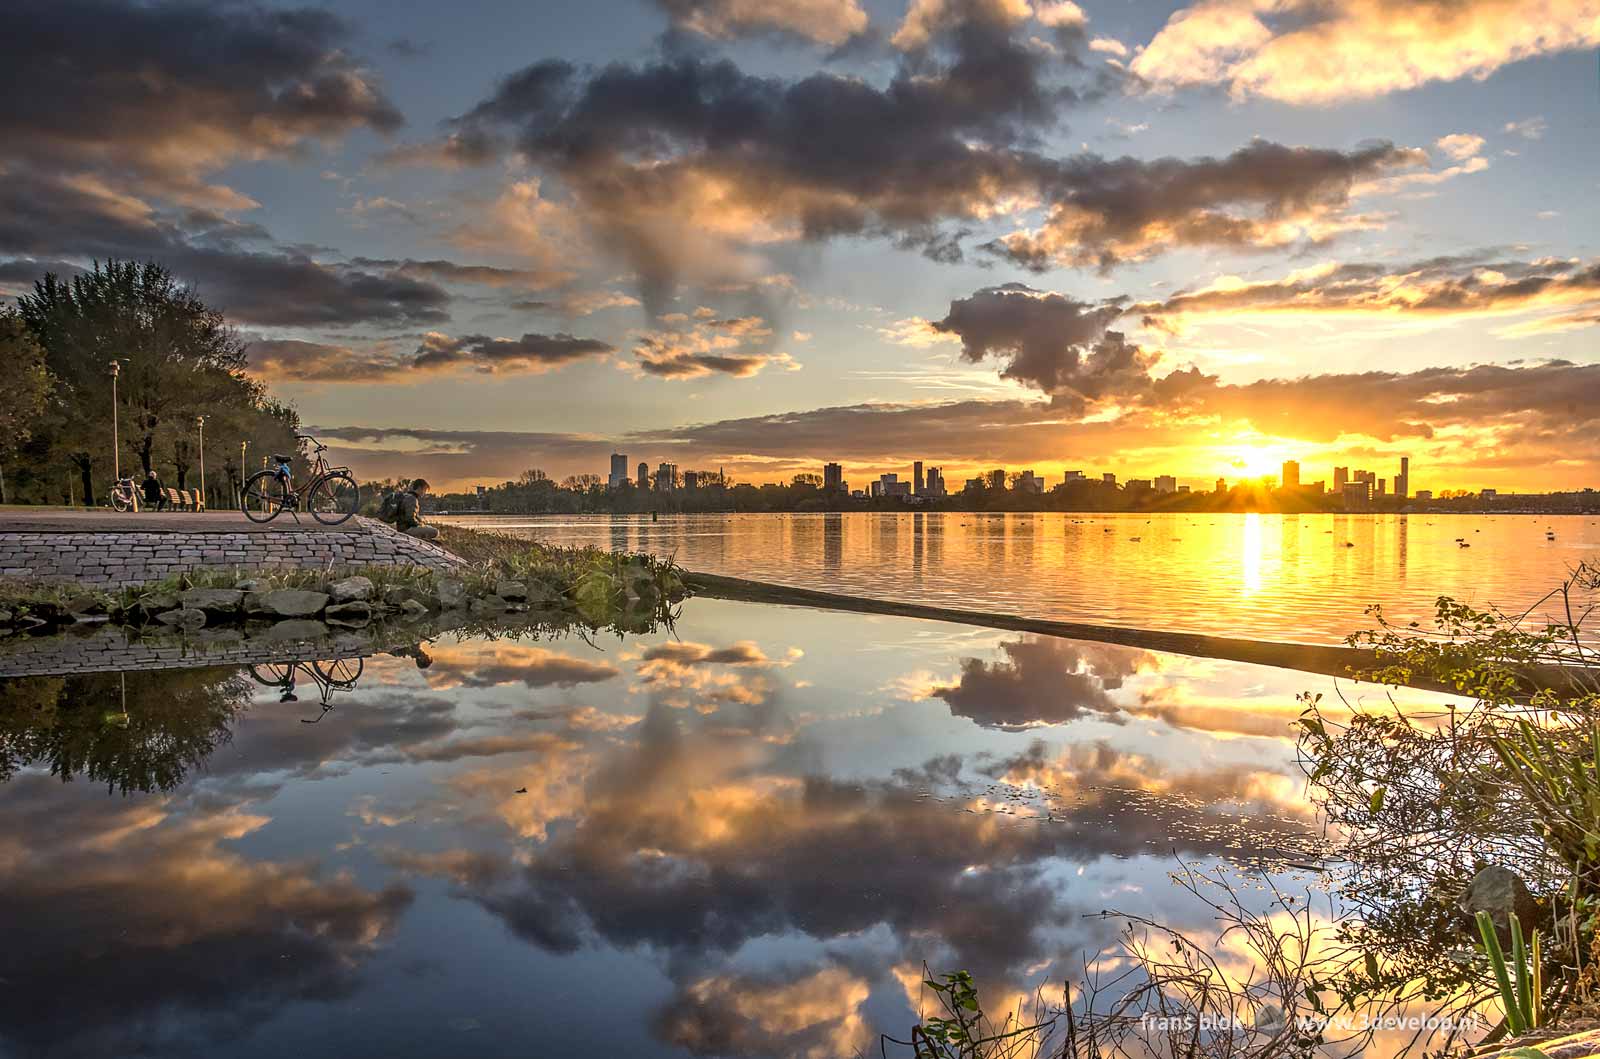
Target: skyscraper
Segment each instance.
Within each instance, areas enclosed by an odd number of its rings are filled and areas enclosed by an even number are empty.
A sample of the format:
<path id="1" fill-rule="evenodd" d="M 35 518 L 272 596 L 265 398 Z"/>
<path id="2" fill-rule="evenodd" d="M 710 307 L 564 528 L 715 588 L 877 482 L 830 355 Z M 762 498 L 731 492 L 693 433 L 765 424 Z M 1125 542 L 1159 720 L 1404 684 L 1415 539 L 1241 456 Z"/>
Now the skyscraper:
<path id="1" fill-rule="evenodd" d="M 1394 482 L 1394 495 L 1403 500 L 1409 496 L 1409 457 L 1402 456 L 1400 462 L 1400 471 Z"/>
<path id="2" fill-rule="evenodd" d="M 1335 467 L 1333 473 L 1333 491 L 1337 493 L 1342 493 L 1344 487 L 1350 480 L 1349 471 L 1348 467 Z"/>
<path id="3" fill-rule="evenodd" d="M 989 472 L 988 476 L 989 488 L 996 490 L 1004 490 L 1006 487 L 1006 472 L 1002 469 L 994 469 Z"/>
<path id="4" fill-rule="evenodd" d="M 1300 466 L 1297 461 L 1288 460 L 1283 462 L 1281 470 L 1281 484 L 1283 489 L 1288 490 L 1298 489 L 1300 485 Z"/>
<path id="5" fill-rule="evenodd" d="M 843 490 L 842 467 L 839 463 L 831 462 L 824 465 L 824 490 L 829 491 Z"/>
<path id="6" fill-rule="evenodd" d="M 1156 476 L 1153 482 L 1154 488 L 1157 493 L 1166 494 L 1172 494 L 1178 492 L 1178 486 L 1174 476 L 1166 475 Z"/>
<path id="7" fill-rule="evenodd" d="M 628 460 L 625 454 L 613 453 L 610 458 L 610 470 L 608 478 L 608 487 L 617 488 L 627 483 L 628 479 Z"/>
<path id="8" fill-rule="evenodd" d="M 922 495 L 924 491 L 924 480 L 923 465 L 922 461 L 915 461 L 913 465 L 913 495 Z"/>
<path id="9" fill-rule="evenodd" d="M 927 468 L 926 494 L 933 497 L 942 497 L 946 495 L 946 489 L 941 468 L 935 467 Z"/>
<path id="10" fill-rule="evenodd" d="M 637 464 L 637 478 L 636 483 L 638 488 L 642 490 L 650 488 L 650 476 L 648 466 L 646 462 L 642 461 Z"/>

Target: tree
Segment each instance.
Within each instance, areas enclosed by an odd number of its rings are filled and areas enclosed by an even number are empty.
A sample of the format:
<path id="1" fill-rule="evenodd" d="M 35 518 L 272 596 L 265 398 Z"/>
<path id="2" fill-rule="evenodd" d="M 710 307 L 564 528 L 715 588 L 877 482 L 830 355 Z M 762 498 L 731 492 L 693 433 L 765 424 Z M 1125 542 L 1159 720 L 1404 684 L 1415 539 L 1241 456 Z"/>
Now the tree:
<path id="1" fill-rule="evenodd" d="M 45 365 L 45 353 L 16 312 L 0 313 L 0 463 L 16 454 L 29 439 L 46 410 L 54 383 Z M 6 501 L 4 470 L 0 464 L 0 504 Z"/>
<path id="2" fill-rule="evenodd" d="M 158 263 L 111 261 L 66 281 L 50 273 L 34 284 L 34 292 L 18 299 L 17 315 L 44 352 L 45 365 L 56 380 L 58 400 L 27 454 L 36 466 L 34 496 L 47 496 L 65 461 L 80 475 L 85 501 L 94 502 L 93 467 L 112 457 L 112 391 L 109 368 L 114 359 L 123 365 L 116 388 L 120 438 L 146 471 L 154 469 L 159 455 L 169 458 L 177 480 L 185 485 L 190 468 L 199 462 L 196 415 L 208 415 L 207 443 L 218 448 L 207 467 L 223 473 L 242 440 L 256 452 L 291 451 L 299 419 L 292 409 L 270 399 L 261 384 L 245 374 L 244 344 L 219 311 L 210 308 Z"/>

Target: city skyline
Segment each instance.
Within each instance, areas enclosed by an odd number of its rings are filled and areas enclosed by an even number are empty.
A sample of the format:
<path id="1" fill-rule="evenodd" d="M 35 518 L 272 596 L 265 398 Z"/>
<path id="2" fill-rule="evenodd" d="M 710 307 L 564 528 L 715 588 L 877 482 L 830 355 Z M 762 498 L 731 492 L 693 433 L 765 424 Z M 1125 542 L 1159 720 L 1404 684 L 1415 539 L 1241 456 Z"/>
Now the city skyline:
<path id="1" fill-rule="evenodd" d="M 0 296 L 9 301 L 49 270 L 66 277 L 107 258 L 160 261 L 240 330 L 251 373 L 363 477 L 423 476 L 447 489 L 541 468 L 557 478 L 605 467 L 610 451 L 645 452 L 683 468 L 719 467 L 743 481 L 787 481 L 825 452 L 859 482 L 923 461 L 957 484 L 1001 464 L 1057 481 L 1071 467 L 1114 466 L 1125 479 L 1172 475 L 1189 484 L 1278 473 L 1282 464 L 1380 466 L 1412 454 L 1436 489 L 1564 490 L 1600 483 L 1600 455 L 1572 441 L 1600 428 L 1600 207 L 1589 153 L 1597 117 L 1592 50 L 1600 41 L 1592 0 L 1550 0 L 1531 21 L 1500 0 L 1419 3 L 1405 21 L 1374 5 L 1341 0 L 1296 11 L 1239 0 L 806 0 L 780 5 L 678 0 L 528 4 L 465 0 L 445 10 L 353 0 L 200 6 L 172 0 L 18 0 L 0 48 L 16 97 L 50 102 L 8 110 L 0 201 Z"/>

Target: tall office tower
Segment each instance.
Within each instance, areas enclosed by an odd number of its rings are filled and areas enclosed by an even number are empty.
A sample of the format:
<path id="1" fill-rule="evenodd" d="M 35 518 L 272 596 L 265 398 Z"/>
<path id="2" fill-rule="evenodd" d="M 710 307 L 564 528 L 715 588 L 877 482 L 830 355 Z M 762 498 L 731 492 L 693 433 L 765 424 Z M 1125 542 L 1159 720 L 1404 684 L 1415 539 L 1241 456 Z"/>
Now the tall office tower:
<path id="1" fill-rule="evenodd" d="M 678 468 L 676 464 L 662 462 L 664 463 L 659 464 L 655 474 L 656 482 L 656 490 L 664 492 L 670 492 L 678 485 Z"/>
<path id="2" fill-rule="evenodd" d="M 996 490 L 1002 490 L 1006 488 L 1006 472 L 1002 469 L 995 469 L 990 471 L 988 475 L 989 487 Z"/>
<path id="3" fill-rule="evenodd" d="M 1300 485 L 1300 466 L 1297 461 L 1288 460 L 1283 462 L 1281 470 L 1281 482 L 1282 488 L 1287 490 L 1298 489 Z"/>
<path id="4" fill-rule="evenodd" d="M 1214 492 L 1221 493 L 1226 491 L 1226 482 L 1224 478 L 1220 477 L 1215 482 Z"/>
<path id="5" fill-rule="evenodd" d="M 924 491 L 924 480 L 923 465 L 922 461 L 915 461 L 913 465 L 913 495 L 922 495 Z"/>
<path id="6" fill-rule="evenodd" d="M 1409 494 L 1409 457 L 1401 457 L 1400 464 L 1400 471 L 1394 482 L 1394 494 L 1401 499 L 1406 499 Z"/>
<path id="7" fill-rule="evenodd" d="M 942 497 L 946 495 L 946 489 L 941 468 L 932 467 L 927 470 L 927 477 L 926 486 L 928 495 L 936 497 Z"/>
<path id="8" fill-rule="evenodd" d="M 1178 488 L 1175 476 L 1165 475 L 1155 477 L 1153 484 L 1156 492 L 1162 494 L 1172 494 L 1177 492 Z"/>
<path id="9" fill-rule="evenodd" d="M 610 487 L 616 488 L 628 483 L 628 462 L 626 454 L 613 453 L 610 458 L 610 470 L 608 481 Z"/>
<path id="10" fill-rule="evenodd" d="M 700 472 L 692 471 L 683 471 L 683 485 L 686 490 L 694 490 L 700 485 Z"/>
<path id="11" fill-rule="evenodd" d="M 647 463 L 642 461 L 637 466 L 637 477 L 636 484 L 639 489 L 648 489 L 650 486 L 650 476 Z"/>
<path id="12" fill-rule="evenodd" d="M 842 489 L 843 482 L 842 475 L 842 466 L 834 461 L 824 465 L 824 490 L 833 491 Z"/>
<path id="13" fill-rule="evenodd" d="M 1333 474 L 1333 490 L 1337 493 L 1342 493 L 1344 487 L 1350 480 L 1348 467 L 1335 467 Z"/>

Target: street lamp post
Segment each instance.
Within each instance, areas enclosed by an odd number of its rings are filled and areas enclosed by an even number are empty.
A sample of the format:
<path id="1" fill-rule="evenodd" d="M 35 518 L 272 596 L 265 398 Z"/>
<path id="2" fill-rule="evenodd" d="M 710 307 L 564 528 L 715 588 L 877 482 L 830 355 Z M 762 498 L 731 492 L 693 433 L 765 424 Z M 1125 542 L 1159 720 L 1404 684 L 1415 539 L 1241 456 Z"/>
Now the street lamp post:
<path id="1" fill-rule="evenodd" d="M 113 449 L 114 471 L 114 486 L 120 482 L 120 446 L 118 421 L 119 417 L 119 409 L 117 395 L 117 381 L 120 374 L 120 362 L 114 359 L 110 362 L 110 374 L 112 379 L 113 399 Z M 85 497 L 86 506 L 93 506 L 93 498 Z"/>
<path id="2" fill-rule="evenodd" d="M 197 423 L 199 430 L 199 451 L 200 473 L 199 491 L 201 500 L 200 508 L 205 508 L 208 504 L 206 490 L 204 441 L 204 424 L 206 417 L 202 415 L 197 417 Z"/>

